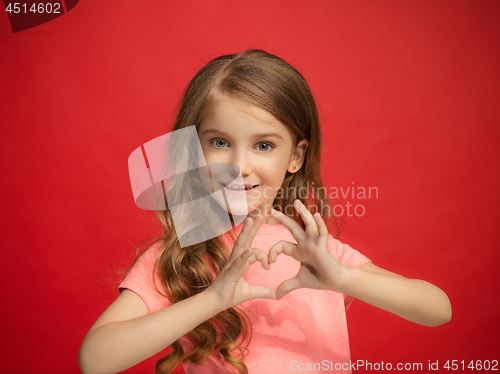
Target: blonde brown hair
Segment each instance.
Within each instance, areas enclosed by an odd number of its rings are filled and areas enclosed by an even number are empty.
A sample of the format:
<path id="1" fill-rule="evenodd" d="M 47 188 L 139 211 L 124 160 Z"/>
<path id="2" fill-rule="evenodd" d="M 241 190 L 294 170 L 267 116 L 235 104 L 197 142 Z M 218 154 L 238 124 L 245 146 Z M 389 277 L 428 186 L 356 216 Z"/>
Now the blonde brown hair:
<path id="1" fill-rule="evenodd" d="M 286 172 L 281 191 L 307 189 L 307 198 L 278 193 L 273 203 L 274 208 L 282 211 L 290 216 L 304 228 L 304 223 L 296 212 L 285 211 L 285 207 L 292 206 L 294 198 L 299 198 L 312 213 L 319 211 L 331 231 L 338 233 L 338 226 L 330 208 L 330 204 L 321 180 L 320 169 L 322 139 L 317 109 L 312 93 L 306 81 L 298 71 L 282 59 L 265 51 L 252 49 L 240 53 L 221 56 L 212 60 L 197 72 L 186 88 L 172 131 L 192 126 L 199 130 L 205 111 L 214 97 L 221 95 L 244 100 L 272 114 L 295 133 L 295 146 L 301 139 L 307 139 L 309 143 L 302 168 L 294 173 Z M 166 296 L 173 304 L 206 290 L 213 281 L 213 271 L 217 276 L 231 253 L 220 236 L 182 249 L 167 205 L 167 210 L 158 211 L 157 215 L 163 229 L 162 237 L 158 238 L 160 249 L 153 271 L 158 271 L 160 281 L 165 285 L 168 292 Z M 156 363 L 156 373 L 169 374 L 182 360 L 201 365 L 208 355 L 215 351 L 241 374 L 248 372 L 243 361 L 246 349 L 243 344 L 251 333 L 251 327 L 248 318 L 239 308 L 229 308 L 193 329 L 188 335 L 191 346 L 185 353 L 178 339 L 172 345 L 173 351 Z M 192 228 L 203 227 L 213 207 L 208 204 L 199 208 L 197 216 L 190 217 Z M 179 194 L 179 200 L 190 199 L 190 192 L 174 185 L 170 192 Z M 236 233 L 233 228 L 229 233 L 234 243 Z M 196 154 L 185 156 L 196 158 Z"/>

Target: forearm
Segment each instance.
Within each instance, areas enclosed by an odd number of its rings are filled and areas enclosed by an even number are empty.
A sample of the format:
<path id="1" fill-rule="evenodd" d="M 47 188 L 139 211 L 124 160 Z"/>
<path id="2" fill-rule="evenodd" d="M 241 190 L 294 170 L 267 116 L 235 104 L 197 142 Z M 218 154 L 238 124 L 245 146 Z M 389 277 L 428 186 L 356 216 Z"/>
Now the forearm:
<path id="1" fill-rule="evenodd" d="M 80 349 L 79 360 L 83 372 L 95 374 L 100 373 L 115 373 L 126 369 L 148 358 L 164 349 L 197 326 L 220 312 L 219 306 L 209 292 L 205 291 L 197 295 L 174 304 L 159 311 L 137 318 L 129 320 L 109 323 L 99 327 L 88 333 Z"/>
<path id="2" fill-rule="evenodd" d="M 412 322 L 427 326 L 437 326 L 449 321 L 451 317 L 451 306 L 447 295 L 441 290 L 435 286 L 425 281 L 416 279 L 410 279 L 399 276 L 393 276 L 371 272 L 358 268 L 347 268 L 349 269 L 341 292 L 345 293 L 372 305 L 395 314 Z"/>

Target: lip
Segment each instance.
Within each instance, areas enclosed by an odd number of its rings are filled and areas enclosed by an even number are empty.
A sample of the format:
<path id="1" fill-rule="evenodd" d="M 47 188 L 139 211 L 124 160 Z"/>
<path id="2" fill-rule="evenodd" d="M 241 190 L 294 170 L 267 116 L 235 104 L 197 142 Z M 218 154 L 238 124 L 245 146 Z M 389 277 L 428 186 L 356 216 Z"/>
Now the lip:
<path id="1" fill-rule="evenodd" d="M 239 195 L 244 195 L 249 193 L 259 186 L 258 184 L 247 184 L 243 185 L 239 184 L 231 184 L 231 186 L 238 187 L 246 187 L 244 188 L 252 187 L 252 188 L 239 191 L 234 190 L 226 188 L 225 185 L 226 184 L 221 183 L 220 184 L 224 189 L 225 192 L 230 194 Z"/>

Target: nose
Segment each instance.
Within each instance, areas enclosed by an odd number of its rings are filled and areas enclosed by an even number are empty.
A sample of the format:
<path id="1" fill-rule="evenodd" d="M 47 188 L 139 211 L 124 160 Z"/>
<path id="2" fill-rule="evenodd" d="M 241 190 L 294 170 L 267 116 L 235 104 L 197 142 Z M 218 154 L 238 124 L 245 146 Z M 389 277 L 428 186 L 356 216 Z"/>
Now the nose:
<path id="1" fill-rule="evenodd" d="M 238 151 L 235 151 L 232 156 L 230 160 L 231 165 L 229 169 L 230 174 L 237 178 L 239 172 L 241 172 L 242 177 L 247 177 L 251 172 L 251 164 L 249 156 L 242 150 Z"/>

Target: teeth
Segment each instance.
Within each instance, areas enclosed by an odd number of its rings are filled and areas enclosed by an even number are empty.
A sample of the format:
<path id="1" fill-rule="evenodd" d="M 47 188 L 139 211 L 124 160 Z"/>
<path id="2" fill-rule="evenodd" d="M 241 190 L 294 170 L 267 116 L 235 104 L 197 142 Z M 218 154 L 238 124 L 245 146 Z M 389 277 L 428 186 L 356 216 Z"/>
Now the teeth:
<path id="1" fill-rule="evenodd" d="M 225 185 L 225 188 L 237 191 L 249 190 L 253 188 L 254 187 L 249 187 L 248 189 L 244 187 L 234 187 L 227 185 Z"/>
<path id="2" fill-rule="evenodd" d="M 244 190 L 246 189 L 244 188 L 234 187 L 226 186 L 226 188 L 233 190 L 239 190 L 237 191 Z"/>

